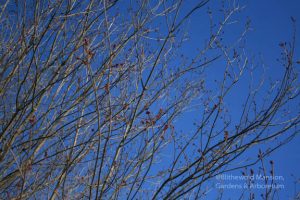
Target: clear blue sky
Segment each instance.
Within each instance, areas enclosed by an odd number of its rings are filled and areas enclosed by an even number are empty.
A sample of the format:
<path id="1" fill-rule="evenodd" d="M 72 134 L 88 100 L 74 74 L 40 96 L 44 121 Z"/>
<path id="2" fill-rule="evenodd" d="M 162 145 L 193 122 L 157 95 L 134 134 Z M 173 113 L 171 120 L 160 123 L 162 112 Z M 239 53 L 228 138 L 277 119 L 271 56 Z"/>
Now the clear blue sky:
<path id="1" fill-rule="evenodd" d="M 245 48 L 249 57 L 253 57 L 260 65 L 264 64 L 267 70 L 266 76 L 275 79 L 279 78 L 282 74 L 282 69 L 276 59 L 280 57 L 280 50 L 279 43 L 290 40 L 292 35 L 291 16 L 296 18 L 297 36 L 300 36 L 300 0 L 242 0 L 238 3 L 245 7 L 244 11 L 234 18 L 240 22 L 231 26 L 226 29 L 227 34 L 225 44 L 236 38 L 236 35 L 242 31 L 247 18 L 251 19 L 251 23 L 252 31 L 248 32 Z M 273 160 L 275 164 L 275 174 L 285 177 L 284 185 L 286 188 L 279 193 L 281 199 L 285 200 L 291 198 L 294 194 L 294 180 L 291 174 L 300 180 L 300 137 L 298 136 L 292 141 L 272 154 L 266 161 Z M 209 36 L 207 18 L 207 7 L 211 7 L 213 10 L 217 10 L 220 5 L 221 0 L 210 0 L 206 6 L 195 13 L 193 15 L 184 26 L 187 30 L 191 40 L 185 42 L 182 51 L 191 57 L 195 54 L 196 49 L 204 46 L 203 42 Z M 234 93 L 230 94 L 226 102 L 232 116 L 232 122 L 239 119 L 241 112 L 241 108 L 246 92 L 242 87 L 247 87 L 247 79 L 244 79 Z M 199 120 L 199 110 L 194 110 L 184 115 L 175 124 L 177 131 L 181 131 L 188 132 L 194 129 L 193 122 Z M 216 74 L 220 73 L 219 67 L 223 62 L 217 62 L 212 65 L 207 77 L 207 83 L 213 83 L 213 80 L 218 78 Z M 300 37 L 297 37 L 295 57 L 300 61 Z M 225 199 L 235 199 L 236 190 L 225 191 Z M 184 6 L 188 11 L 188 7 L 193 5 L 199 0 L 183 0 Z M 213 199 L 217 192 L 213 187 L 209 195 Z M 257 156 L 257 148 L 247 155 Z M 298 183 L 297 190 L 300 191 L 300 186 Z M 240 170 L 235 173 L 240 175 Z M 122 3 L 130 1 L 124 0 Z M 299 112 L 297 109 L 293 112 Z M 257 191 L 258 195 L 261 191 Z M 166 165 L 164 162 L 162 165 Z"/>
<path id="2" fill-rule="evenodd" d="M 240 14 L 238 19 L 244 22 L 247 17 L 251 19 L 251 26 L 253 30 L 249 32 L 246 42 L 246 48 L 248 55 L 252 55 L 258 60 L 262 57 L 262 62 L 265 66 L 267 70 L 267 76 L 275 79 L 280 77 L 282 74 L 282 70 L 280 70 L 280 66 L 276 59 L 280 57 L 280 52 L 279 43 L 290 40 L 292 36 L 292 30 L 291 15 L 297 20 L 296 22 L 297 36 L 300 36 L 299 32 L 300 30 L 300 0 L 291 0 L 287 1 L 283 0 L 249 0 L 247 1 L 240 1 L 239 4 L 246 6 L 245 10 Z M 279 199 L 290 199 L 294 194 L 294 183 L 295 179 L 290 175 L 293 174 L 296 178 L 300 179 L 300 145 L 300 138 L 298 135 L 294 140 L 273 153 L 266 161 L 273 160 L 275 164 L 275 173 L 284 177 L 286 179 L 283 183 L 286 188 L 279 193 Z M 193 54 L 195 48 L 201 45 L 201 40 L 207 36 L 205 31 L 203 31 L 207 25 L 202 19 L 205 15 L 205 11 L 202 10 L 193 15 L 188 25 L 191 41 L 185 51 L 191 51 L 188 53 Z M 191 126 L 191 121 L 197 120 L 197 113 L 191 113 L 183 120 L 178 122 L 179 128 L 185 131 Z M 233 94 L 229 100 L 231 102 L 232 112 L 237 114 L 241 111 L 238 109 L 234 110 L 235 105 L 238 105 L 242 99 L 239 99 L 239 94 Z M 295 57 L 300 60 L 299 48 L 300 46 L 300 38 L 296 37 L 296 50 Z M 208 3 L 208 7 L 217 8 L 220 1 L 216 0 L 213 0 Z M 228 191 L 224 199 L 231 197 L 234 199 L 236 190 Z M 227 30 L 233 33 L 242 29 L 235 28 L 232 30 Z M 298 183 L 297 189 L 299 192 L 300 188 Z M 256 197 L 260 194 L 258 190 Z M 209 78 L 214 78 L 211 74 Z M 217 192 L 212 189 L 212 193 Z"/>
<path id="3" fill-rule="evenodd" d="M 296 51 L 295 58 L 300 59 L 299 49 L 300 45 L 299 30 L 300 32 L 300 1 L 296 0 L 277 0 L 273 1 L 269 0 L 252 0 L 247 2 L 247 8 L 245 13 L 252 19 L 254 30 L 250 35 L 248 43 L 253 52 L 261 52 L 263 56 L 265 63 L 269 68 L 274 69 L 278 64 L 275 59 L 279 57 L 280 50 L 279 52 L 278 43 L 282 41 L 288 41 L 291 37 L 291 21 L 290 17 L 293 16 L 296 20 L 297 37 L 296 40 Z M 289 199 L 294 192 L 294 180 L 291 176 L 293 173 L 298 180 L 300 177 L 300 172 L 299 168 L 300 166 L 300 139 L 299 135 L 296 139 L 277 151 L 269 158 L 275 161 L 275 170 L 278 174 L 283 175 L 286 179 L 284 183 L 286 187 L 285 190 L 280 193 L 281 199 Z M 268 70 L 274 73 L 274 75 L 278 75 L 278 70 Z M 299 180 L 297 190 L 300 191 Z"/>

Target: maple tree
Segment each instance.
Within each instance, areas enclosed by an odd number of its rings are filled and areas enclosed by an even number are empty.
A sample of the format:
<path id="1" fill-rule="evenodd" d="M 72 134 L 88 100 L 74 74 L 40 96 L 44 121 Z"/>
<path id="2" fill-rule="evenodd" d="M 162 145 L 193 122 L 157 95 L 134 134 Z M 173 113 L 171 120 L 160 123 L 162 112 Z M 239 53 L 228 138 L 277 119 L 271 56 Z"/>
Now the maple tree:
<path id="1" fill-rule="evenodd" d="M 299 131 L 299 113 L 293 112 L 290 106 L 299 100 L 299 87 L 294 57 L 295 37 L 289 43 L 280 43 L 282 54 L 281 62 L 283 74 L 280 81 L 262 89 L 263 79 L 256 84 L 250 83 L 238 121 L 231 121 L 227 101 L 244 77 L 252 78 L 256 72 L 245 51 L 243 43 L 250 28 L 249 20 L 245 21 L 242 33 L 235 38 L 235 42 L 226 42 L 226 28 L 243 8 L 233 2 L 222 4 L 219 11 L 208 9 L 206 0 L 188 6 L 182 1 L 132 1 L 124 3 L 114 0 L 79 1 L 75 0 L 31 1 L 1 1 L 0 64 L 0 198 L 7 199 L 114 199 L 123 198 L 176 199 L 189 196 L 196 199 L 206 195 L 206 189 L 202 186 L 218 174 L 226 171 L 242 169 L 260 162 L 274 150 L 291 140 Z M 209 34 L 193 55 L 186 55 L 185 44 L 188 32 L 188 20 L 199 12 L 206 13 L 209 22 L 207 28 Z M 272 145 L 256 158 L 234 165 L 229 165 L 244 156 L 246 151 L 254 146 L 271 141 Z M 181 132 L 176 120 L 182 119 L 190 109 L 198 113 L 194 127 Z M 216 63 L 221 68 L 214 84 L 209 82 L 209 69 Z M 214 16 L 214 12 L 222 13 L 222 17 Z"/>

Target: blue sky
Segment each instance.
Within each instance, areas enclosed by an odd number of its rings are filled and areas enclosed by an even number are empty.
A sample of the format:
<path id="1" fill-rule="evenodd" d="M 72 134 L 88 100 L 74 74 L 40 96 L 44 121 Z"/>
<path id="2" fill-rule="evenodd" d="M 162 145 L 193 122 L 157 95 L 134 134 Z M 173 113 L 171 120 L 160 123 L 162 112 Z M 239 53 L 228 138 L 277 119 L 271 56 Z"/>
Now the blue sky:
<path id="1" fill-rule="evenodd" d="M 253 23 L 254 31 L 249 36 L 249 40 L 252 41 L 248 43 L 252 51 L 261 52 L 267 66 L 271 68 L 276 68 L 277 63 L 275 58 L 278 58 L 280 52 L 278 46 L 279 42 L 289 40 L 292 34 L 291 21 L 290 17 L 293 16 L 296 20 L 297 37 L 299 36 L 300 20 L 300 1 L 294 0 L 285 1 L 283 0 L 272 1 L 268 0 L 261 1 L 255 0 L 253 1 L 248 1 L 248 5 L 245 14 L 251 17 Z M 275 161 L 275 169 L 277 173 L 283 175 L 286 179 L 284 183 L 286 187 L 284 191 L 281 192 L 282 199 L 286 199 L 291 198 L 291 196 L 294 192 L 294 178 L 290 175 L 293 174 L 299 181 L 300 175 L 299 166 L 300 168 L 300 150 L 299 146 L 300 142 L 300 137 L 298 136 L 291 142 L 277 151 L 269 158 Z M 300 42 L 299 37 L 296 40 L 296 58 L 299 59 L 299 50 Z M 276 76 L 279 70 L 270 70 Z M 298 191 L 300 190 L 298 180 Z"/>
<path id="2" fill-rule="evenodd" d="M 276 80 L 282 76 L 283 68 L 276 60 L 280 55 L 280 50 L 279 43 L 290 40 L 292 36 L 292 32 L 291 15 L 297 20 L 296 25 L 297 29 L 300 29 L 300 0 L 294 0 L 287 1 L 281 0 L 240 0 L 240 6 L 245 6 L 244 10 L 233 17 L 233 24 L 225 28 L 224 44 L 230 44 L 235 41 L 237 36 L 243 32 L 247 20 L 251 19 L 251 31 L 247 32 L 246 39 L 241 42 L 245 44 L 244 49 L 251 62 L 261 67 L 262 65 L 266 68 L 265 77 L 268 83 L 269 78 Z M 293 141 L 276 151 L 266 159 L 266 165 L 271 159 L 275 164 L 275 174 L 285 177 L 284 185 L 285 189 L 280 192 L 280 199 L 290 199 L 294 194 L 294 180 L 291 174 L 300 179 L 300 158 L 299 149 L 300 137 L 298 136 Z M 198 48 L 202 48 L 210 35 L 207 11 L 209 6 L 213 11 L 217 20 L 223 17 L 218 11 L 221 1 L 217 0 L 210 0 L 206 6 L 194 13 L 190 19 L 186 21 L 183 27 L 190 39 L 184 42 L 179 51 L 191 58 L 196 54 Z M 226 98 L 226 105 L 229 109 L 233 122 L 229 128 L 234 131 L 234 125 L 239 119 L 241 112 L 242 106 L 248 91 L 249 77 L 245 76 L 238 85 Z M 174 123 L 177 133 L 182 133 L 187 135 L 195 129 L 194 122 L 200 122 L 204 105 L 197 107 L 192 107 Z M 215 80 L 222 78 L 224 67 L 224 58 L 215 62 L 208 68 L 204 76 L 206 86 L 212 88 L 213 92 L 218 92 Z M 197 0 L 191 0 L 187 1 L 183 0 L 183 6 L 182 15 L 189 9 L 199 1 Z M 225 199 L 235 199 L 236 190 L 229 190 L 225 192 Z M 258 148 L 252 148 L 245 156 L 256 157 Z M 166 168 L 168 163 L 173 161 L 171 157 L 167 162 L 162 162 L 156 165 L 156 167 Z M 263 72 L 260 68 L 255 74 L 255 81 L 259 80 Z M 213 188 L 208 196 L 213 200 L 217 192 L 217 190 Z M 298 102 L 292 102 L 289 108 L 298 108 Z M 197 155 L 188 150 L 190 159 L 194 159 Z M 160 47 L 155 43 L 150 42 L 150 47 L 155 49 Z M 178 65 L 179 59 L 175 59 L 170 62 L 174 66 Z M 295 57 L 300 61 L 299 49 L 296 49 Z M 166 149 L 163 153 L 169 156 L 173 153 Z M 296 48 L 300 46 L 300 39 L 297 37 Z M 240 170 L 228 174 L 242 174 Z M 222 120 L 220 123 L 216 129 L 222 129 Z M 156 173 L 160 169 L 153 167 L 152 170 Z M 264 150 L 269 146 L 259 145 Z M 298 113 L 298 109 L 294 109 L 292 114 Z M 119 3 L 127 3 L 130 1 L 125 0 Z M 207 54 L 213 57 L 215 52 Z M 162 30 L 166 29 L 162 22 Z M 254 168 L 255 172 L 259 166 L 255 166 Z M 145 70 L 145 74 L 148 75 L 149 71 Z M 192 74 L 191 77 L 195 77 L 198 75 Z M 214 102 L 209 103 L 214 107 Z M 197 103 L 197 99 L 191 103 Z M 152 105 L 157 108 L 160 105 Z M 174 148 L 171 144 L 168 148 Z M 175 88 L 172 92 L 176 94 Z M 120 55 L 120 60 L 124 58 Z M 185 77 L 187 81 L 190 77 Z M 257 195 L 261 192 L 257 190 Z M 173 70 L 170 66 L 170 72 Z M 185 84 L 187 82 L 178 82 Z M 214 178 L 211 184 L 214 184 Z M 208 125 L 207 129 L 211 129 Z M 300 184 L 298 188 L 300 191 Z"/>
<path id="3" fill-rule="evenodd" d="M 254 52 L 258 52 L 262 54 L 266 66 L 271 69 L 272 75 L 277 76 L 280 72 L 280 70 L 275 70 L 279 63 L 275 61 L 280 55 L 280 48 L 278 48 L 279 42 L 286 41 L 290 39 L 292 35 L 291 16 L 293 16 L 296 20 L 296 27 L 297 31 L 296 35 L 299 36 L 300 20 L 300 1 L 294 0 L 285 1 L 281 0 L 272 1 L 268 0 L 259 1 L 255 0 L 253 1 L 248 1 L 245 12 L 252 20 L 254 30 L 249 35 L 248 47 Z M 299 180 L 300 176 L 299 165 L 300 167 L 300 149 L 299 147 L 300 139 L 299 135 L 296 139 L 280 149 L 270 156 L 270 159 L 274 160 L 276 173 L 283 175 L 286 179 L 285 183 L 286 189 L 281 192 L 283 199 L 287 199 L 287 197 L 294 192 L 293 178 L 291 176 L 293 173 Z M 299 60 L 299 50 L 300 42 L 299 37 L 296 40 L 296 52 L 295 57 Z M 298 191 L 300 189 L 298 183 Z"/>
<path id="4" fill-rule="evenodd" d="M 272 1 L 270 0 L 250 0 L 248 1 L 240 1 L 240 5 L 244 5 L 246 6 L 243 12 L 236 18 L 242 22 L 247 18 L 251 19 L 251 26 L 252 30 L 248 33 L 246 41 L 246 48 L 248 55 L 252 55 L 254 59 L 261 60 L 260 64 L 264 64 L 266 68 L 267 76 L 277 79 L 283 74 L 279 64 L 276 59 L 280 57 L 280 52 L 279 43 L 282 42 L 289 41 L 292 36 L 292 30 L 291 15 L 297 20 L 296 22 L 297 36 L 299 36 L 300 20 L 300 1 L 294 0 L 287 1 L 281 0 Z M 300 179 L 300 173 L 299 169 L 300 165 L 300 150 L 299 145 L 300 141 L 300 137 L 298 136 L 291 142 L 273 153 L 267 160 L 273 160 L 275 164 L 275 173 L 276 173 L 285 177 L 284 186 L 285 184 L 285 189 L 280 192 L 280 199 L 290 199 L 294 194 L 294 183 L 295 179 L 290 175 L 293 174 L 296 178 Z M 201 36 L 206 37 L 202 30 L 208 25 L 200 19 L 205 15 L 203 13 L 198 13 L 193 16 L 189 22 L 189 26 L 191 41 L 189 49 L 196 48 L 201 41 Z M 234 107 L 234 105 L 238 105 L 241 100 L 239 98 L 239 94 L 233 94 L 229 100 L 232 104 L 228 106 Z M 180 123 L 183 129 L 186 129 L 191 118 L 196 119 L 194 112 L 190 117 Z M 299 53 L 300 39 L 296 37 L 296 49 L 295 58 L 300 59 Z M 208 6 L 214 8 L 218 7 L 218 0 L 208 2 Z M 231 197 L 234 199 L 234 190 L 228 192 L 224 199 Z M 227 30 L 234 34 L 241 29 L 235 28 L 232 30 Z M 231 111 L 237 114 L 240 112 L 239 108 Z M 300 190 L 299 183 L 296 189 Z M 238 27 L 242 27 L 242 23 L 237 26 Z M 195 39 L 200 42 L 196 44 Z M 191 55 L 194 52 L 190 50 Z M 215 73 L 213 69 L 211 73 Z"/>

